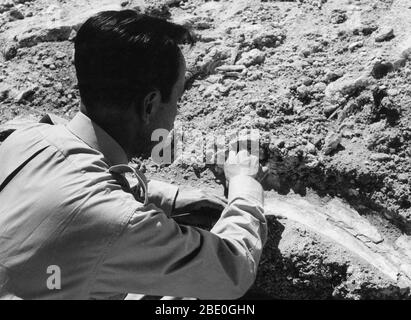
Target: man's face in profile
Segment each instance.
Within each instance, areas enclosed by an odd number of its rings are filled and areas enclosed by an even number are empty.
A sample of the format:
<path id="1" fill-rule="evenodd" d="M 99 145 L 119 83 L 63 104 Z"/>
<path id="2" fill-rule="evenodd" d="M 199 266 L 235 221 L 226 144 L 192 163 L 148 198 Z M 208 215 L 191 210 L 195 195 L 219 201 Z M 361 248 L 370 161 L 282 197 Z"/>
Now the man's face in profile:
<path id="1" fill-rule="evenodd" d="M 159 142 L 151 141 L 151 137 L 154 131 L 158 129 L 164 129 L 168 131 L 172 130 L 174 126 L 174 122 L 177 114 L 177 109 L 178 103 L 184 92 L 185 85 L 186 63 L 183 55 L 181 53 L 180 57 L 178 75 L 177 79 L 172 88 L 170 98 L 166 101 L 162 101 L 150 117 L 150 120 L 144 129 L 144 137 L 137 137 L 135 141 L 139 144 L 136 147 L 136 155 L 144 154 L 148 156 L 151 152 L 152 148 Z M 142 152 L 141 150 L 142 146 L 141 144 L 142 140 L 145 141 L 144 145 L 148 147 Z"/>
<path id="2" fill-rule="evenodd" d="M 179 64 L 178 77 L 172 89 L 171 95 L 168 101 L 161 103 L 159 110 L 153 123 L 155 129 L 165 129 L 169 131 L 174 127 L 174 123 L 177 112 L 177 108 L 178 102 L 181 98 L 184 92 L 185 84 L 186 63 L 183 55 L 181 53 Z"/>

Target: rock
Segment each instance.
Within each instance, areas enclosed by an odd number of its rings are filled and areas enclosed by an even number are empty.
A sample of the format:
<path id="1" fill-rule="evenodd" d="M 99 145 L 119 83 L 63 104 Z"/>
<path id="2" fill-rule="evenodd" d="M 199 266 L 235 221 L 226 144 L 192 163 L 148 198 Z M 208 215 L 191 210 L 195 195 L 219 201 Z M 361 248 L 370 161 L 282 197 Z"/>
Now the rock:
<path id="1" fill-rule="evenodd" d="M 274 30 L 264 30 L 264 31 L 256 35 L 254 39 L 253 38 L 253 43 L 257 48 L 261 49 L 265 47 L 277 47 L 281 45 L 284 41 L 286 36 L 282 34 L 278 34 L 278 31 Z"/>
<path id="2" fill-rule="evenodd" d="M 329 83 L 330 82 L 332 82 L 342 77 L 343 75 L 342 71 L 328 71 L 325 76 L 325 81 Z"/>
<path id="3" fill-rule="evenodd" d="M 167 1 L 140 1 L 140 5 L 139 5 L 133 8 L 143 13 L 152 16 L 164 19 L 169 19 L 171 15 L 170 11 L 170 7 Z"/>
<path id="4" fill-rule="evenodd" d="M 345 22 L 348 18 L 345 10 L 336 9 L 332 11 L 331 15 L 330 22 L 334 24 L 340 24 Z"/>
<path id="5" fill-rule="evenodd" d="M 300 56 L 307 58 L 311 53 L 311 50 L 307 48 L 303 49 L 302 49 L 300 53 Z"/>
<path id="6" fill-rule="evenodd" d="M 324 114 L 328 117 L 334 113 L 338 108 L 338 105 L 332 104 L 328 104 L 330 105 L 326 105 L 323 110 Z"/>
<path id="7" fill-rule="evenodd" d="M 411 37 L 402 43 L 400 50 L 401 50 L 401 58 L 408 60 L 411 59 Z"/>
<path id="8" fill-rule="evenodd" d="M 14 3 L 12 1 L 8 0 L 9 1 L 2 1 L 2 3 L 0 3 L 0 14 L 8 11 L 14 6 Z"/>
<path id="9" fill-rule="evenodd" d="M 325 90 L 325 94 L 327 101 L 334 103 L 334 102 L 338 103 L 353 95 L 358 94 L 366 88 L 371 84 L 371 79 L 366 76 L 355 77 L 349 76 L 344 76 L 336 81 L 329 84 Z"/>
<path id="10" fill-rule="evenodd" d="M 411 59 L 411 47 L 406 49 L 401 53 L 402 57 L 404 57 L 406 59 Z"/>
<path id="11" fill-rule="evenodd" d="M 358 48 L 363 47 L 364 44 L 363 41 L 359 41 L 355 42 L 349 45 L 348 48 L 351 51 L 353 51 Z"/>
<path id="12" fill-rule="evenodd" d="M 328 155 L 334 151 L 340 144 L 342 139 L 342 135 L 340 133 L 336 133 L 332 132 L 325 138 L 324 146 L 323 147 L 323 151 L 325 155 Z"/>
<path id="13" fill-rule="evenodd" d="M 371 74 L 374 78 L 379 79 L 383 78 L 384 77 L 389 73 L 393 71 L 394 71 L 394 66 L 391 62 L 383 61 L 377 61 L 374 65 L 372 69 Z"/>
<path id="14" fill-rule="evenodd" d="M 60 51 L 56 52 L 55 58 L 59 60 L 64 59 L 66 56 L 67 55 L 63 52 Z"/>
<path id="15" fill-rule="evenodd" d="M 385 119 L 392 125 L 393 125 L 399 121 L 401 114 L 401 107 L 395 103 L 393 102 L 396 100 L 391 99 L 387 96 L 383 98 L 379 104 L 372 106 L 374 107 L 370 110 L 372 111 L 372 116 L 374 121 L 378 121 L 381 119 Z"/>
<path id="16" fill-rule="evenodd" d="M 214 84 L 219 83 L 221 83 L 222 79 L 222 76 L 221 75 L 213 74 L 214 75 L 210 75 L 207 79 L 207 82 Z"/>
<path id="17" fill-rule="evenodd" d="M 297 87 L 296 92 L 298 97 L 300 101 L 305 101 L 309 100 L 311 95 L 311 91 L 310 87 L 309 87 L 305 85 L 300 85 L 302 86 Z"/>
<path id="18" fill-rule="evenodd" d="M 241 34 L 237 34 L 239 44 L 242 42 L 244 47 L 255 48 L 262 49 L 266 47 L 271 48 L 277 47 L 282 44 L 285 40 L 286 36 L 281 29 L 273 26 L 265 26 L 261 24 L 256 24 L 252 25 L 246 25 L 241 29 Z"/>
<path id="19" fill-rule="evenodd" d="M 9 97 L 11 90 L 11 88 L 7 86 L 3 85 L 1 86 L 0 87 L 0 102 L 4 101 L 5 100 Z"/>
<path id="20" fill-rule="evenodd" d="M 235 81 L 231 86 L 232 89 L 235 90 L 241 90 L 245 88 L 247 86 L 246 82 L 240 81 Z"/>
<path id="21" fill-rule="evenodd" d="M 407 62 L 407 59 L 405 58 L 400 58 L 395 61 L 394 60 L 393 66 L 394 70 L 397 70 L 405 66 Z"/>
<path id="22" fill-rule="evenodd" d="M 15 0 L 13 1 L 17 4 L 24 4 L 28 2 L 32 2 L 35 0 Z"/>
<path id="23" fill-rule="evenodd" d="M 409 174 L 405 173 L 401 173 L 397 175 L 398 180 L 402 182 L 407 183 L 409 181 L 410 181 L 411 176 Z"/>
<path id="24" fill-rule="evenodd" d="M 275 140 L 274 143 L 274 144 L 276 147 L 281 149 L 282 148 L 285 146 L 285 140 L 280 138 L 279 138 Z"/>
<path id="25" fill-rule="evenodd" d="M 300 57 L 301 56 L 306 58 L 313 54 L 318 53 L 323 51 L 323 49 L 322 44 L 318 43 L 314 43 L 307 47 L 302 49 L 300 53 Z"/>
<path id="26" fill-rule="evenodd" d="M 361 25 L 353 30 L 353 34 L 356 35 L 362 35 L 366 36 L 370 35 L 379 28 L 375 25 Z"/>
<path id="27" fill-rule="evenodd" d="M 61 82 L 57 82 L 54 86 L 55 90 L 57 91 L 64 92 L 64 87 L 62 83 Z"/>
<path id="28" fill-rule="evenodd" d="M 187 63 L 187 73 L 192 75 L 193 78 L 197 75 L 209 75 L 214 73 L 217 67 L 224 64 L 225 60 L 230 57 L 230 50 L 226 47 L 214 47 L 205 54 L 203 58 L 199 60 L 197 57 L 188 56 Z M 194 52 L 195 55 L 202 54 L 198 52 Z"/>
<path id="29" fill-rule="evenodd" d="M 173 22 L 177 23 L 177 24 L 185 26 L 186 28 L 203 30 L 212 28 L 213 26 L 213 19 L 210 17 L 198 16 L 190 14 L 189 14 L 178 17 L 178 19 L 174 19 Z"/>
<path id="30" fill-rule="evenodd" d="M 388 154 L 382 153 L 373 153 L 370 158 L 371 160 L 379 162 L 383 162 L 392 160 L 392 156 Z"/>
<path id="31" fill-rule="evenodd" d="M 376 42 L 382 42 L 392 40 L 390 39 L 394 38 L 394 32 L 393 28 L 389 27 L 382 29 L 378 34 L 375 39 Z"/>
<path id="32" fill-rule="evenodd" d="M 261 51 L 258 49 L 251 49 L 253 50 L 243 53 L 240 59 L 237 63 L 239 65 L 243 65 L 247 67 L 254 65 L 262 64 L 265 60 L 265 54 Z"/>
<path id="33" fill-rule="evenodd" d="M 16 95 L 15 100 L 18 103 L 20 103 L 26 100 L 27 100 L 34 95 L 35 91 L 39 88 L 37 86 L 33 86 L 29 88 L 21 91 Z"/>
<path id="34" fill-rule="evenodd" d="M 68 40 L 72 30 L 70 26 L 57 26 L 46 29 L 38 30 L 31 30 L 22 34 L 18 38 L 18 47 L 31 47 L 39 43 L 44 42 L 53 42 L 64 41 Z"/>
<path id="35" fill-rule="evenodd" d="M 307 196 L 303 197 L 286 195 L 266 199 L 265 208 L 269 229 L 269 240 L 263 254 L 262 261 L 257 279 L 257 284 L 276 297 L 288 298 L 283 292 L 299 286 L 298 295 L 303 289 L 307 292 L 297 298 L 310 299 L 309 295 L 321 285 L 320 293 L 324 294 L 326 286 L 315 280 L 314 274 L 320 269 L 324 271 L 331 256 L 335 267 L 339 258 L 347 265 L 343 268 L 334 268 L 325 281 L 329 287 L 329 295 L 335 298 L 342 297 L 356 299 L 371 299 L 383 296 L 388 297 L 394 295 L 400 298 L 409 298 L 409 288 L 411 284 L 411 249 L 409 236 L 402 236 L 394 243 L 385 240 L 384 234 L 364 217 L 337 197 L 322 203 Z M 330 285 L 339 269 L 343 270 L 342 280 L 344 284 Z M 325 240 L 320 240 L 312 236 L 313 231 L 334 242 L 324 247 Z M 298 227 L 290 229 L 289 222 L 298 223 Z M 295 266 L 304 272 L 294 273 L 289 271 L 295 270 Z M 274 214 L 280 218 L 276 220 L 268 218 Z M 340 245 L 345 248 L 344 252 L 339 250 Z M 317 247 L 317 253 L 309 253 Z M 326 258 L 322 261 L 320 251 Z M 288 257 L 284 264 L 283 257 Z M 307 265 L 315 261 L 315 265 Z M 331 251 L 338 250 L 338 254 Z M 304 279 L 311 279 L 306 283 Z M 303 269 L 300 264 L 305 264 Z M 358 193 L 353 189 L 354 194 Z"/>
<path id="36" fill-rule="evenodd" d="M 56 68 L 55 64 L 54 63 L 54 59 L 52 58 L 47 58 L 47 59 L 43 61 L 43 66 L 45 66 L 47 68 L 52 69 L 52 70 Z"/>
<path id="37" fill-rule="evenodd" d="M 37 19 L 32 19 L 18 20 L 13 23 L 13 27 L 0 34 L 1 40 L 8 44 L 13 43 L 19 47 L 30 47 L 42 42 L 47 42 L 64 41 L 68 40 L 73 30 L 78 30 L 81 25 L 91 16 L 99 12 L 109 10 L 120 10 L 121 8 L 120 4 L 101 5 L 101 4 L 86 10 L 80 6 L 79 8 L 74 9 L 70 6 L 70 15 L 60 17 L 59 12 L 49 15 L 41 16 Z M 62 8 L 64 12 L 64 6 L 62 5 Z"/>
<path id="38" fill-rule="evenodd" d="M 217 83 L 211 85 L 204 90 L 203 95 L 204 98 L 211 97 L 218 97 L 222 95 L 226 95 L 229 93 L 230 89 L 230 88 L 219 83 Z"/>
<path id="39" fill-rule="evenodd" d="M 388 89 L 387 91 L 387 95 L 389 96 L 393 96 L 391 97 L 398 95 L 399 93 L 400 92 L 396 89 Z"/>
<path id="40" fill-rule="evenodd" d="M 24 15 L 23 14 L 20 10 L 16 9 L 13 9 L 9 11 L 9 14 L 12 19 L 16 20 L 20 20 L 24 19 Z"/>
<path id="41" fill-rule="evenodd" d="M 68 40 L 70 41 L 74 41 L 77 35 L 77 31 L 73 29 L 70 34 Z"/>
<path id="42" fill-rule="evenodd" d="M 4 44 L 4 46 L 2 50 L 1 51 L 3 56 L 6 61 L 13 59 L 17 54 L 17 46 L 13 44 Z"/>
<path id="43" fill-rule="evenodd" d="M 322 82 L 320 82 L 316 83 L 313 87 L 314 91 L 317 92 L 324 92 L 326 90 L 327 86 L 326 84 Z"/>
<path id="44" fill-rule="evenodd" d="M 193 28 L 193 27 L 195 20 L 199 18 L 199 17 L 192 14 L 186 14 L 174 18 L 172 22 L 183 26 L 187 28 Z"/>
<path id="45" fill-rule="evenodd" d="M 315 145 L 309 142 L 308 142 L 306 146 L 305 147 L 306 151 L 311 154 L 315 155 L 317 153 L 317 149 L 316 149 Z"/>
<path id="46" fill-rule="evenodd" d="M 48 58 L 43 61 L 43 65 L 46 67 L 49 67 L 54 64 L 54 59 L 50 58 Z"/>
<path id="47" fill-rule="evenodd" d="M 312 79 L 309 77 L 303 76 L 301 79 L 302 84 L 306 85 L 304 86 L 309 86 L 313 83 L 313 79 Z"/>
<path id="48" fill-rule="evenodd" d="M 217 67 L 216 70 L 222 72 L 241 72 L 246 69 L 246 66 L 244 65 L 224 65 Z"/>

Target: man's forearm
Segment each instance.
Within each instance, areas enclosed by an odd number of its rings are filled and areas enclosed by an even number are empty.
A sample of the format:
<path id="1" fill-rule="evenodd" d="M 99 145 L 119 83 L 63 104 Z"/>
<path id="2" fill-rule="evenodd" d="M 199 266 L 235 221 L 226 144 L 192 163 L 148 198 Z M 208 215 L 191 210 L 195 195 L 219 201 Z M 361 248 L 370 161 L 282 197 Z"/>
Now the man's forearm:
<path id="1" fill-rule="evenodd" d="M 165 212 L 167 216 L 170 216 L 172 212 L 179 188 L 177 186 L 164 182 L 156 180 L 150 180 L 148 184 L 148 194 L 149 202 L 154 204 Z"/>
<path id="2" fill-rule="evenodd" d="M 215 225 L 211 231 L 219 236 L 231 242 L 242 252 L 249 258 L 250 265 L 255 273 L 261 256 L 262 249 L 267 237 L 267 226 L 264 214 L 263 199 L 263 190 L 260 184 L 255 179 L 245 176 L 237 176 L 230 181 L 229 198 L 229 203 L 227 208 L 223 213 L 220 219 Z"/>

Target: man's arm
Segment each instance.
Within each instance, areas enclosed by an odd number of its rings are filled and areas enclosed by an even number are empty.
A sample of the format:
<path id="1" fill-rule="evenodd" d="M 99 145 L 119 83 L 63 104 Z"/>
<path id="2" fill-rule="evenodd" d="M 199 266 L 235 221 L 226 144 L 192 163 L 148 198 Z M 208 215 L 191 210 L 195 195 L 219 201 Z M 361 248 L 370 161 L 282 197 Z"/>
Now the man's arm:
<path id="1" fill-rule="evenodd" d="M 141 293 L 151 295 L 164 295 L 180 297 L 194 297 L 204 299 L 229 299 L 241 297 L 249 288 L 255 280 L 255 274 L 265 237 L 266 229 L 262 203 L 248 197 L 244 194 L 240 196 L 232 194 L 233 199 L 211 232 L 195 228 L 179 225 L 151 204 L 142 211 L 137 212 L 124 231 L 112 248 L 103 265 L 101 277 L 105 278 L 104 282 L 105 288 L 98 289 L 111 292 L 118 292 Z"/>
<path id="2" fill-rule="evenodd" d="M 148 183 L 148 196 L 149 202 L 155 205 L 159 208 L 163 210 L 164 213 L 168 216 L 170 216 L 173 210 L 176 199 L 179 189 L 177 186 L 164 182 L 156 180 L 150 180 Z"/>
<path id="3" fill-rule="evenodd" d="M 152 204 L 136 212 L 121 235 L 111 248 L 101 267 L 95 290 L 101 291 L 138 293 L 152 295 L 164 295 L 180 297 L 194 297 L 204 299 L 229 299 L 241 297 L 254 282 L 262 248 L 266 238 L 266 222 L 263 210 L 263 193 L 261 185 L 251 177 L 245 174 L 238 176 L 233 176 L 230 180 L 229 204 L 214 227 L 210 232 L 196 228 L 178 225 L 174 220 L 169 218 Z"/>
<path id="4" fill-rule="evenodd" d="M 164 211 L 166 215 L 175 219 L 178 223 L 188 225 L 201 227 L 208 230 L 214 225 L 227 205 L 226 199 L 217 196 L 199 189 L 186 187 L 180 188 L 174 185 L 164 182 L 151 179 L 148 183 L 148 201 Z"/>

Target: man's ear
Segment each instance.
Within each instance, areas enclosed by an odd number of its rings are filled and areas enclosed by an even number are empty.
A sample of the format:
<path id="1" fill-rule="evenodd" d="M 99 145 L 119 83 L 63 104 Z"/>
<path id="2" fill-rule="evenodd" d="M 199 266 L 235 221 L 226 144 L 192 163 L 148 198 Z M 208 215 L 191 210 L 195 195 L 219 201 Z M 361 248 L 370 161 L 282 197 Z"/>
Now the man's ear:
<path id="1" fill-rule="evenodd" d="M 142 116 L 143 122 L 147 124 L 150 122 L 151 116 L 157 112 L 161 103 L 161 95 L 160 91 L 156 89 L 148 93 L 145 97 L 143 101 L 143 109 Z"/>

